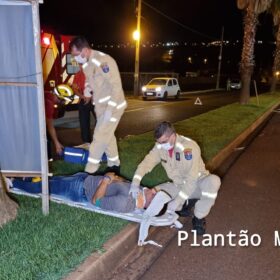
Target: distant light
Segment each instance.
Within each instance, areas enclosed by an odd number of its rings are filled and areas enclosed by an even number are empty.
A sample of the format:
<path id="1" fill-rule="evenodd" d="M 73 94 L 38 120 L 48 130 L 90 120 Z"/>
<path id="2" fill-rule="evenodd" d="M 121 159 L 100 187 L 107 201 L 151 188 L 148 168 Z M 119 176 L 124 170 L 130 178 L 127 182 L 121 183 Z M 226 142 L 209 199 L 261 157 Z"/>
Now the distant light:
<path id="1" fill-rule="evenodd" d="M 48 46 L 50 45 L 50 38 L 48 37 L 43 37 L 43 43 Z"/>
<path id="2" fill-rule="evenodd" d="M 58 105 L 56 104 L 55 103 L 54 108 L 58 108 Z"/>
<path id="3" fill-rule="evenodd" d="M 207 65 L 208 60 L 206 57 L 203 61 L 205 65 L 206 63 Z"/>
<path id="4" fill-rule="evenodd" d="M 140 40 L 140 32 L 137 30 L 136 29 L 133 33 L 133 39 L 137 41 Z"/>
<path id="5" fill-rule="evenodd" d="M 280 74 L 280 72 L 278 71 L 276 71 L 275 75 L 278 77 Z"/>

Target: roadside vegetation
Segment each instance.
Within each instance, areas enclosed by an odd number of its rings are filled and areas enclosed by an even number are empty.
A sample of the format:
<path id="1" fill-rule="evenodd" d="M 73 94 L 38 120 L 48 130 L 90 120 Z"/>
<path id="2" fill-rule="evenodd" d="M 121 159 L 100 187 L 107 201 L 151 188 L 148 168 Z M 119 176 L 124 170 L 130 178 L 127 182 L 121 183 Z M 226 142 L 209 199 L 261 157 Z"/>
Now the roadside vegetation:
<path id="1" fill-rule="evenodd" d="M 3 227 L 0 231 L 0 279 L 59 279 L 68 273 L 93 252 L 102 250 L 102 245 L 125 226 L 127 222 L 120 219 L 109 217 L 99 214 L 54 203 L 50 203 L 50 215 L 45 217 L 41 211 L 41 200 L 37 199 L 19 196 L 14 196 L 17 200 L 19 205 L 17 218 Z M 256 98 L 251 98 L 249 105 L 232 104 L 180 122 L 175 123 L 177 132 L 193 139 L 200 144 L 205 161 L 207 162 L 266 111 L 280 100 L 280 93 L 264 94 L 259 97 L 261 106 L 257 106 Z M 131 179 L 138 164 L 154 145 L 153 132 L 127 137 L 119 142 L 120 155 L 122 164 L 121 174 L 127 178 Z M 85 166 L 66 163 L 62 161 L 52 162 L 51 170 L 55 175 L 72 174 L 83 170 Z M 155 170 L 146 176 L 143 181 L 145 185 L 152 186 L 168 180 L 164 171 L 159 165 Z"/>

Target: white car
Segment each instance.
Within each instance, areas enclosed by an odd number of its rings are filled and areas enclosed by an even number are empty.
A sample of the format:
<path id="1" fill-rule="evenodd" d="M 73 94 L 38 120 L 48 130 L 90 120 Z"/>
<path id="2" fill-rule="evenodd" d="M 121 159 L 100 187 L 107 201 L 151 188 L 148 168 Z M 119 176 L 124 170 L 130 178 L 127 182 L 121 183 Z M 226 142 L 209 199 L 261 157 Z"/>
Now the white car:
<path id="1" fill-rule="evenodd" d="M 149 97 L 154 97 L 163 99 L 167 99 L 167 97 L 172 96 L 176 98 L 179 98 L 180 94 L 180 89 L 177 78 L 169 78 L 163 77 L 161 78 L 155 78 L 151 80 L 148 84 L 142 87 L 142 91 L 143 99 L 145 100 Z"/>
<path id="2" fill-rule="evenodd" d="M 237 89 L 237 90 L 241 89 L 241 81 L 239 80 L 232 80 L 230 83 L 230 88 L 233 89 Z"/>

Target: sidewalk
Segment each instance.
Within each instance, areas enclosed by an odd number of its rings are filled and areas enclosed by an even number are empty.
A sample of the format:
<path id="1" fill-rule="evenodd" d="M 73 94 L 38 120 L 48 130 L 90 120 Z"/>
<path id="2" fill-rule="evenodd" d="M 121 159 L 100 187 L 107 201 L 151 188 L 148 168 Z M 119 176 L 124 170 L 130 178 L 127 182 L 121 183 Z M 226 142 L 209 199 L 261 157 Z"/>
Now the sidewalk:
<path id="1" fill-rule="evenodd" d="M 226 236 L 230 231 L 238 235 L 234 242 L 238 244 L 240 230 L 248 230 L 248 237 L 255 233 L 261 236 L 262 242 L 259 247 L 239 247 L 230 247 L 226 241 L 226 247 L 192 247 L 191 226 L 190 219 L 184 228 L 190 235 L 189 240 L 182 243 L 182 247 L 178 247 L 176 238 L 156 263 L 149 270 L 142 279 L 194 279 L 198 280 L 211 279 L 220 280 L 224 279 L 231 280 L 239 279 L 243 280 L 263 279 L 278 280 L 280 272 L 279 260 L 280 256 L 280 247 L 274 247 L 274 231 L 280 231 L 280 129 L 280 114 L 276 112 L 268 124 L 254 140 L 230 169 L 223 179 L 221 188 L 215 205 L 207 220 L 207 233 L 212 235 L 220 233 Z"/>

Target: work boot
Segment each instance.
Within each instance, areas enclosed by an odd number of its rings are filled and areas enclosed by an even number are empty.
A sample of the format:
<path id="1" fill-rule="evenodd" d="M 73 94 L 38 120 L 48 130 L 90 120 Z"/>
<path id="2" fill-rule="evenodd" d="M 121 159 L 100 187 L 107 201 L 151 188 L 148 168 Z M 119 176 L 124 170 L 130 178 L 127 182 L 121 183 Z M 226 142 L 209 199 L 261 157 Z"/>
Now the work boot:
<path id="1" fill-rule="evenodd" d="M 193 209 L 193 208 L 198 200 L 199 199 L 190 199 L 185 203 L 184 203 L 183 207 L 180 211 L 176 211 L 177 214 L 182 217 L 192 217 L 193 215 L 192 211 Z"/>
<path id="2" fill-rule="evenodd" d="M 105 174 L 110 172 L 115 173 L 115 175 L 121 176 L 120 175 L 120 166 L 119 166 L 113 165 L 115 166 L 107 167 L 104 172 Z"/>
<path id="3" fill-rule="evenodd" d="M 199 219 L 198 218 L 194 216 L 192 220 L 193 228 L 193 230 L 196 230 L 197 234 L 197 235 L 201 235 L 205 234 L 206 228 L 206 223 L 205 218 Z"/>

